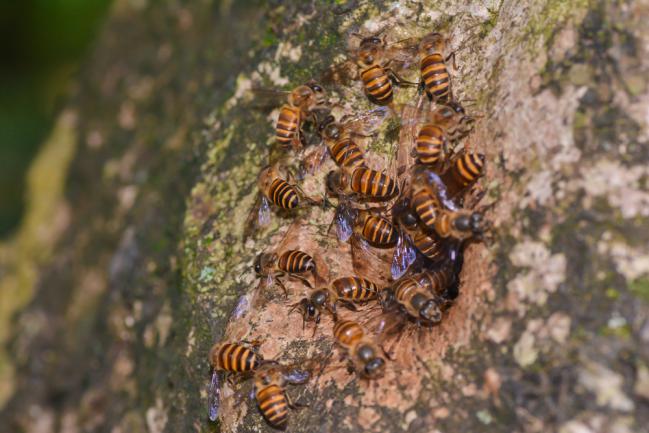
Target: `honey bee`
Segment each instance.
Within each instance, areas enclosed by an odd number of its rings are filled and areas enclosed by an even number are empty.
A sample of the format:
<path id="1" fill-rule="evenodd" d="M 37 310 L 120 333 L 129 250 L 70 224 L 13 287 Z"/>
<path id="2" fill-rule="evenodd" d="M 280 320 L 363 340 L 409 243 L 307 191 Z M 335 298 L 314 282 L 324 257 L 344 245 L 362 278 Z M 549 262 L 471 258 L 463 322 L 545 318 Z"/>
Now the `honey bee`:
<path id="1" fill-rule="evenodd" d="M 319 278 L 315 261 L 311 255 L 299 250 L 288 250 L 279 255 L 276 253 L 263 253 L 257 256 L 254 266 L 256 274 L 262 278 L 262 286 L 267 287 L 276 282 L 288 297 L 288 292 L 282 280 L 287 275 L 303 282 L 308 288 L 314 287 L 304 275 L 309 273 L 313 276 L 314 285 Z"/>
<path id="2" fill-rule="evenodd" d="M 484 154 L 464 151 L 455 158 L 451 165 L 444 173 L 441 178 L 447 189 L 449 196 L 453 197 L 462 192 L 477 181 L 480 177 L 484 176 L 485 158 Z"/>
<path id="3" fill-rule="evenodd" d="M 392 113 L 384 107 L 378 107 L 366 112 L 351 116 L 344 116 L 337 122 L 334 116 L 330 114 L 319 124 L 319 132 L 324 144 L 318 147 L 305 157 L 304 165 L 311 174 L 322 165 L 327 154 L 329 154 L 338 166 L 346 168 L 366 167 L 363 150 L 357 142 L 355 137 L 371 137 L 384 120 Z"/>
<path id="4" fill-rule="evenodd" d="M 364 303 L 377 298 L 378 288 L 376 284 L 369 280 L 361 277 L 352 276 L 339 278 L 333 281 L 328 287 L 316 290 L 308 297 L 303 298 L 300 302 L 293 305 L 291 311 L 298 308 L 301 309 L 303 317 L 303 329 L 307 321 L 314 321 L 316 325 L 314 329 L 314 335 L 320 320 L 322 311 L 325 310 L 332 314 L 334 320 L 338 320 L 337 311 L 337 304 L 339 303 L 352 311 L 356 311 L 355 303 Z"/>
<path id="5" fill-rule="evenodd" d="M 309 380 L 311 375 L 308 370 L 294 369 L 290 369 L 276 363 L 269 363 L 256 370 L 254 377 L 254 393 L 257 405 L 262 415 L 271 427 L 281 430 L 285 430 L 288 424 L 288 409 L 298 409 L 305 405 L 293 403 L 285 387 L 289 384 L 304 384 Z"/>
<path id="6" fill-rule="evenodd" d="M 381 172 L 361 166 L 353 169 L 342 169 L 331 171 L 327 176 L 327 188 L 336 195 L 354 198 L 360 201 L 385 201 L 399 194 L 399 188 L 396 181 L 387 175 Z"/>
<path id="7" fill-rule="evenodd" d="M 306 118 L 311 117 L 313 120 L 313 113 L 316 108 L 324 107 L 326 103 L 326 95 L 324 90 L 315 80 L 311 80 L 306 83 L 295 88 L 288 96 L 287 103 L 281 107 L 275 129 L 277 142 L 284 148 L 292 148 L 295 152 L 304 146 L 304 135 L 302 129 L 302 125 Z"/>
<path id="8" fill-rule="evenodd" d="M 362 37 L 357 34 L 353 35 L 361 38 L 359 46 L 354 55 L 364 90 L 370 100 L 379 105 L 388 105 L 392 103 L 394 91 L 393 90 L 393 84 L 401 86 L 412 85 L 418 85 L 403 79 L 392 69 L 388 66 L 395 60 L 398 60 L 399 55 L 403 54 L 407 56 L 412 56 L 412 53 L 408 53 L 404 43 L 412 40 L 408 39 L 388 45 L 385 39 L 378 36 L 386 29 L 382 29 L 381 31 L 372 36 L 366 37 Z M 405 46 L 399 49 L 399 45 Z"/>
<path id="9" fill-rule="evenodd" d="M 400 278 L 390 287 L 383 289 L 380 295 L 380 303 L 385 311 L 393 310 L 398 307 L 399 310 L 413 320 L 419 325 L 431 326 L 440 322 L 442 317 L 442 312 L 440 308 L 440 302 L 437 296 L 432 295 L 414 276 Z"/>
<path id="10" fill-rule="evenodd" d="M 454 52 L 445 58 L 443 54 L 446 48 L 446 42 L 442 34 L 438 33 L 432 33 L 423 37 L 419 45 L 421 80 L 420 86 L 424 88 L 427 94 L 434 102 L 441 103 L 447 103 L 453 100 L 451 77 L 446 66 L 446 62 L 453 57 L 453 64 L 456 69 Z"/>
<path id="11" fill-rule="evenodd" d="M 289 181 L 282 176 L 277 165 L 273 165 L 265 167 L 261 170 L 257 181 L 259 192 L 256 203 L 253 206 L 247 219 L 245 226 L 244 237 L 247 238 L 254 228 L 268 225 L 270 221 L 270 215 L 271 205 L 286 211 L 292 211 L 299 207 L 301 199 L 305 201 L 310 205 L 317 205 L 326 204 L 326 201 L 312 198 L 307 196 L 298 185 L 290 183 L 292 176 L 287 176 Z"/>
<path id="12" fill-rule="evenodd" d="M 449 142 L 455 142 L 469 134 L 473 128 L 473 124 L 475 120 L 472 116 L 468 116 L 460 105 L 455 103 L 449 103 L 449 105 L 443 105 L 439 106 L 434 110 L 423 115 L 425 122 L 421 127 L 415 139 L 415 146 L 412 151 L 412 155 L 419 163 L 433 166 L 437 166 L 452 154 L 449 149 Z"/>
<path id="13" fill-rule="evenodd" d="M 244 374 L 252 372 L 264 363 L 262 356 L 257 353 L 258 342 L 255 342 L 251 345 L 241 342 L 236 342 L 232 343 L 227 342 L 214 344 L 209 353 L 209 361 L 212 368 L 212 378 L 208 395 L 208 416 L 211 421 L 216 421 L 220 404 L 221 391 L 220 390 L 220 376 L 223 372 L 227 374 L 234 373 L 240 373 Z"/>
<path id="14" fill-rule="evenodd" d="M 364 328 L 359 323 L 348 320 L 336 321 L 333 328 L 333 332 L 336 343 L 342 347 L 346 352 L 349 360 L 355 372 L 365 379 L 377 379 L 383 377 L 385 370 L 386 360 L 384 356 L 384 352 L 367 334 Z"/>

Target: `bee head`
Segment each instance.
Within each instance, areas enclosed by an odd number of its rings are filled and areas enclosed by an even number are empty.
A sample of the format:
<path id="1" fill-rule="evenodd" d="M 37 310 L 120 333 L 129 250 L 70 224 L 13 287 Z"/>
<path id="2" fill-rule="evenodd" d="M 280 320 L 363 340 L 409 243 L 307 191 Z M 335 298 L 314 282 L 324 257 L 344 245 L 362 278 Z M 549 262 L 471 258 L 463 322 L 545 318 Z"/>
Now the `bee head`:
<path id="1" fill-rule="evenodd" d="M 453 223 L 456 229 L 463 232 L 470 232 L 477 235 L 481 234 L 483 231 L 483 218 L 481 214 L 477 212 L 474 212 L 470 214 L 463 214 L 459 216 L 455 219 Z"/>
<path id="2" fill-rule="evenodd" d="M 257 275 L 265 275 L 270 267 L 275 263 L 277 259 L 277 255 L 274 253 L 260 253 L 256 258 L 254 264 L 254 270 Z"/>
<path id="3" fill-rule="evenodd" d="M 363 372 L 366 377 L 370 379 L 374 379 L 382 377 L 384 373 L 385 361 L 382 357 L 376 357 L 371 360 L 365 364 Z"/>
<path id="4" fill-rule="evenodd" d="M 432 299 L 428 299 L 423 305 L 419 312 L 421 318 L 428 322 L 437 323 L 441 321 L 442 314 L 436 301 Z"/>
<path id="5" fill-rule="evenodd" d="M 377 36 L 371 36 L 363 39 L 360 44 L 358 52 L 358 58 L 360 63 L 365 66 L 368 66 L 379 62 L 381 57 L 383 41 Z"/>

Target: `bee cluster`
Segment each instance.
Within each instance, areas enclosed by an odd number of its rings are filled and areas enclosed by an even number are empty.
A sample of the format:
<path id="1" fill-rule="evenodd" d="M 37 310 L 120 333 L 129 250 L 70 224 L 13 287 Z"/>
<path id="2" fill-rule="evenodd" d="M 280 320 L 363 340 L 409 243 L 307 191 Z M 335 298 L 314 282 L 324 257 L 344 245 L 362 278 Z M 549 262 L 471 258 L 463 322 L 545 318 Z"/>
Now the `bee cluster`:
<path id="1" fill-rule="evenodd" d="M 354 55 L 359 79 L 368 98 L 377 107 L 360 115 L 336 119 L 323 87 L 313 80 L 290 91 L 287 103 L 280 108 L 275 130 L 276 142 L 284 149 L 285 159 L 262 169 L 258 177 L 259 199 L 249 218 L 251 226 L 267 225 L 273 211 L 291 215 L 306 207 L 335 208 L 331 229 L 341 246 L 349 243 L 354 274 L 331 279 L 323 273 L 314 256 L 297 248 L 260 253 L 255 262 L 255 272 L 261 279 L 257 292 L 278 285 L 289 298 L 284 280 L 289 279 L 303 283 L 307 294 L 287 303 L 288 313 L 301 312 L 303 328 L 313 323 L 314 335 L 323 315 L 330 315 L 333 321 L 332 339 L 348 360 L 348 369 L 366 381 L 382 377 L 389 362 L 394 361 L 393 349 L 408 331 L 423 332 L 440 323 L 459 294 L 459 279 L 464 249 L 468 242 L 481 239 L 484 232 L 483 209 L 475 209 L 478 200 L 471 187 L 484 174 L 485 157 L 465 143 L 459 151 L 458 143 L 472 131 L 475 120 L 453 96 L 447 63 L 455 54 L 447 55 L 444 37 L 438 33 L 432 33 L 414 41 L 402 41 L 390 45 L 378 35 L 362 37 Z M 217 420 L 221 377 L 254 377 L 254 394 L 261 414 L 273 428 L 286 429 L 289 409 L 295 407 L 286 391 L 287 384 L 304 384 L 309 380 L 316 365 L 324 368 L 330 358 L 304 363 L 298 368 L 262 358 L 257 350 L 259 342 L 224 342 L 213 345 L 209 357 L 213 372 L 210 394 L 210 419 Z M 409 128 L 417 132 L 400 141 L 393 168 L 380 169 L 370 164 L 367 151 L 359 144 L 358 137 L 370 137 L 387 118 L 395 119 L 402 129 Z M 322 198 L 306 195 L 286 167 L 288 158 L 299 158 L 303 176 L 318 173 L 328 154 L 338 167 L 323 176 L 326 192 Z M 420 98 L 416 105 L 394 103 L 394 91 L 398 86 L 418 86 Z M 408 62 L 399 58 L 404 53 L 404 59 L 419 58 L 420 78 L 418 83 L 406 81 L 396 73 L 397 65 L 406 70 Z M 308 145 L 303 128 L 308 123 L 316 133 L 318 144 Z M 395 337 L 390 348 L 383 347 L 387 339 Z M 342 318 L 338 306 L 351 311 Z"/>

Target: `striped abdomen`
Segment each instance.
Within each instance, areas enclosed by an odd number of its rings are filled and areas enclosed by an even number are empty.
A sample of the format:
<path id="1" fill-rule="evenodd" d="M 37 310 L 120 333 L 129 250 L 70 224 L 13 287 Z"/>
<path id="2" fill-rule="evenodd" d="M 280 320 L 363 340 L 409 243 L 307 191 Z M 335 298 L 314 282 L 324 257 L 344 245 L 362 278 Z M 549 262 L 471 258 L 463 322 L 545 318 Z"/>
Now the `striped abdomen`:
<path id="1" fill-rule="evenodd" d="M 284 105 L 280 110 L 279 116 L 276 125 L 276 139 L 283 147 L 289 147 L 292 143 L 299 129 L 300 119 L 300 109 L 289 105 Z"/>
<path id="2" fill-rule="evenodd" d="M 413 238 L 413 242 L 416 248 L 426 257 L 431 260 L 435 261 L 440 260 L 444 258 L 446 252 L 442 241 L 436 237 L 429 236 L 421 231 L 418 231 Z"/>
<path id="3" fill-rule="evenodd" d="M 335 323 L 333 330 L 334 337 L 339 344 L 346 348 L 353 346 L 357 342 L 361 340 L 364 336 L 364 330 L 361 325 L 356 322 L 348 320 L 343 320 Z"/>
<path id="4" fill-rule="evenodd" d="M 398 187 L 395 181 L 388 176 L 378 171 L 363 167 L 359 167 L 353 171 L 351 179 L 351 189 L 356 193 L 375 198 L 388 198 L 398 193 Z"/>
<path id="5" fill-rule="evenodd" d="M 280 429 L 285 429 L 288 421 L 288 402 L 284 390 L 276 384 L 272 384 L 261 389 L 256 389 L 256 398 L 259 409 L 265 419 L 272 427 Z"/>
<path id="6" fill-rule="evenodd" d="M 397 281 L 394 287 L 394 299 L 401 304 L 406 304 L 409 300 L 418 290 L 418 284 L 416 280 L 411 277 L 406 277 L 408 278 L 403 278 Z"/>
<path id="7" fill-rule="evenodd" d="M 435 221 L 441 210 L 441 206 L 437 197 L 432 193 L 425 189 L 420 189 L 412 195 L 412 206 L 422 222 L 426 227 L 433 229 Z"/>
<path id="8" fill-rule="evenodd" d="M 315 268 L 315 263 L 312 257 L 304 252 L 297 250 L 288 250 L 279 257 L 278 264 L 278 268 L 283 271 L 289 273 L 295 273 L 295 274 L 307 272 Z"/>
<path id="9" fill-rule="evenodd" d="M 367 241 L 373 245 L 381 247 L 389 247 L 396 244 L 398 236 L 397 231 L 389 221 L 381 217 L 369 215 L 365 219 L 361 231 L 361 236 Z"/>
<path id="10" fill-rule="evenodd" d="M 438 295 L 442 295 L 452 282 L 453 274 L 453 267 L 449 266 L 445 266 L 435 271 L 426 271 L 416 276 L 421 286 L 433 294 Z"/>
<path id="11" fill-rule="evenodd" d="M 331 156 L 337 164 L 342 167 L 354 168 L 359 167 L 364 167 L 365 163 L 363 154 L 358 145 L 351 140 L 352 139 L 348 137 L 337 141 L 334 145 L 329 148 Z"/>
<path id="12" fill-rule="evenodd" d="M 479 153 L 463 153 L 455 162 L 451 170 L 454 178 L 458 182 L 464 187 L 470 185 L 483 175 L 485 156 Z"/>
<path id="13" fill-rule="evenodd" d="M 343 277 L 335 280 L 331 283 L 338 296 L 343 299 L 352 301 L 361 302 L 371 300 L 376 298 L 378 290 L 377 286 L 371 281 L 364 278 L 356 277 Z"/>
<path id="14" fill-rule="evenodd" d="M 443 102 L 448 102 L 451 98 L 451 85 L 450 76 L 446 67 L 443 56 L 439 53 L 433 53 L 423 58 L 420 65 L 422 78 L 427 93 L 434 101 Z"/>
<path id="15" fill-rule="evenodd" d="M 425 164 L 436 164 L 442 158 L 445 145 L 445 138 L 444 131 L 440 128 L 432 124 L 425 124 L 420 130 L 415 143 L 415 152 L 420 163 Z"/>
<path id="16" fill-rule="evenodd" d="M 276 205 L 285 209 L 292 209 L 297 207 L 299 203 L 298 194 L 294 187 L 282 179 L 276 177 L 271 184 L 268 190 L 268 198 Z"/>
<path id="17" fill-rule="evenodd" d="M 261 356 L 257 354 L 252 350 L 246 346 L 235 343 L 227 343 L 214 345 L 210 352 L 210 362 L 214 369 L 232 372 L 246 372 L 251 371 L 258 367 L 262 360 Z"/>
<path id="18" fill-rule="evenodd" d="M 393 93 L 392 83 L 385 70 L 378 65 L 374 65 L 362 71 L 360 75 L 366 92 L 379 104 L 387 104 L 392 101 Z"/>

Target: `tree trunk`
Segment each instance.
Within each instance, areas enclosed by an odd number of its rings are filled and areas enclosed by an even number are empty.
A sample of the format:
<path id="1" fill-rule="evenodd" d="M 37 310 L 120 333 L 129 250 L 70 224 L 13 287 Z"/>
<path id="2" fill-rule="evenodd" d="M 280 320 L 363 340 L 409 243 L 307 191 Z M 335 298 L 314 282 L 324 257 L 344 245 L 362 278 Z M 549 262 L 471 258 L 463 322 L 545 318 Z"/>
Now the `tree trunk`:
<path id="1" fill-rule="evenodd" d="M 79 73 L 58 123 L 30 175 L 30 209 L 18 235 L 0 247 L 2 352 L 0 366 L 3 431 L 56 432 L 271 431 L 252 401 L 227 397 L 249 387 L 250 382 L 225 384 L 219 424 L 206 419 L 210 368 L 206 355 L 215 341 L 262 339 L 261 355 L 288 363 L 324 359 L 333 351 L 324 372 L 304 386 L 288 387 L 291 397 L 310 406 L 290 413 L 289 431 L 528 432 L 649 432 L 649 191 L 648 147 L 649 7 L 648 1 L 493 0 L 425 2 L 271 2 L 262 8 L 225 1 L 217 6 L 196 0 L 177 5 L 117 1 L 99 41 Z M 289 299 L 275 286 L 258 293 L 253 261 L 258 253 L 299 247 L 315 255 L 322 272 L 332 278 L 352 273 L 350 251 L 326 233 L 334 210 L 311 207 L 294 218 L 276 214 L 255 240 L 243 241 L 244 222 L 257 195 L 256 177 L 274 140 L 272 114 L 258 107 L 266 102 L 249 98 L 251 86 L 290 89 L 342 62 L 357 33 L 368 34 L 385 27 L 387 42 L 443 31 L 456 55 L 457 69 L 451 68 L 454 94 L 479 120 L 465 144 L 487 154 L 487 175 L 479 181 L 490 226 L 487 241 L 466 247 L 459 296 L 439 326 L 405 335 L 382 380 L 367 382 L 347 372 L 331 339 L 331 320 L 326 316 L 314 334 L 288 306 L 306 294 L 300 282 L 288 281 Z M 389 120 L 376 137 L 361 140 L 376 167 L 394 168 L 393 150 L 404 143 L 408 126 Z M 324 84 L 350 115 L 373 109 L 356 80 Z M 325 174 L 335 166 L 329 161 L 302 184 L 308 195 L 322 195 Z M 417 88 L 398 87 L 397 103 L 416 103 Z M 377 310 L 340 314 L 371 322 Z M 246 302 L 252 307 L 242 318 L 231 313 Z M 417 81 L 416 60 L 403 78 Z M 372 268 L 372 276 L 384 283 L 384 276 Z"/>

